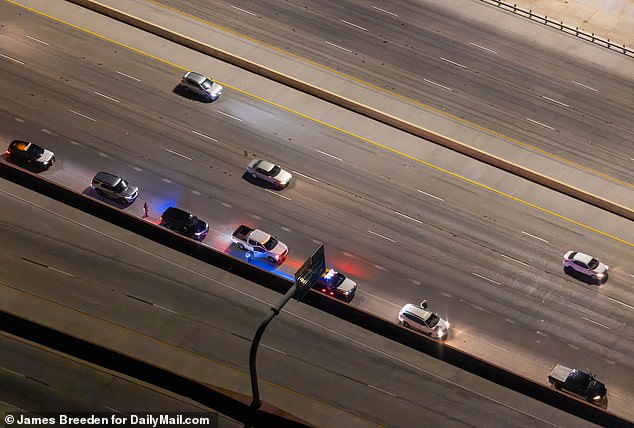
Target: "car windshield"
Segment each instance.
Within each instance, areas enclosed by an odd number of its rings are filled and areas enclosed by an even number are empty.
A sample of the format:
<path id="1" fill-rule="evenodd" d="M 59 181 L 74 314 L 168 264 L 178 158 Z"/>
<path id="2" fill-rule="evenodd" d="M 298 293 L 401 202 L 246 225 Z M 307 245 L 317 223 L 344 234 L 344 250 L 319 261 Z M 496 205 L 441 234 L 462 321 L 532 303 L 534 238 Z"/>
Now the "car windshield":
<path id="1" fill-rule="evenodd" d="M 277 239 L 271 236 L 270 239 L 269 239 L 265 242 L 263 244 L 268 251 L 269 251 L 273 250 L 276 246 L 278 242 Z"/>
<path id="2" fill-rule="evenodd" d="M 213 82 L 209 79 L 208 78 L 204 80 L 201 85 L 205 90 L 210 90 L 212 86 Z"/>
<path id="3" fill-rule="evenodd" d="M 128 185 L 126 181 L 122 179 L 121 179 L 118 184 L 114 187 L 114 191 L 118 193 L 120 193 L 124 191 L 128 188 Z"/>
<path id="4" fill-rule="evenodd" d="M 271 177 L 275 177 L 276 176 L 280 173 L 281 169 L 279 166 L 275 165 L 270 171 L 269 174 Z"/>
<path id="5" fill-rule="evenodd" d="M 591 269 L 596 269 L 599 265 L 599 261 L 595 258 L 593 258 L 589 261 L 588 266 Z"/>
<path id="6" fill-rule="evenodd" d="M 44 153 L 44 149 L 34 144 L 32 144 L 29 148 L 28 150 L 32 155 L 34 158 L 38 158 L 42 156 Z"/>
<path id="7" fill-rule="evenodd" d="M 198 220 L 196 216 L 192 215 L 191 215 L 186 222 L 188 228 L 190 228 L 195 226 L 198 224 Z"/>
<path id="8" fill-rule="evenodd" d="M 440 319 L 437 315 L 432 313 L 428 319 L 427 318 L 427 323 L 431 328 L 435 327 L 438 323 Z"/>
<path id="9" fill-rule="evenodd" d="M 331 284 L 332 283 L 334 287 L 339 287 L 344 280 L 345 278 L 344 274 L 338 273 L 332 278 Z"/>

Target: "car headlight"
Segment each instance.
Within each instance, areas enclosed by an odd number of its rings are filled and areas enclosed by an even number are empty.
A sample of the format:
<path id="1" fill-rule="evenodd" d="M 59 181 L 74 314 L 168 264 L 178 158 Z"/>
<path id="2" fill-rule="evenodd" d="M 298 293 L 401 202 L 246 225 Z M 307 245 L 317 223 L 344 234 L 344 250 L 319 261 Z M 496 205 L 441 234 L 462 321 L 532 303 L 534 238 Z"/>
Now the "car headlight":
<path id="1" fill-rule="evenodd" d="M 600 279 L 601 279 L 605 277 L 605 274 L 604 273 L 600 273 L 595 276 Z"/>
<path id="2" fill-rule="evenodd" d="M 601 396 L 599 395 L 597 395 L 592 398 L 594 399 L 592 400 L 597 401 L 601 399 Z"/>
<path id="3" fill-rule="evenodd" d="M 446 330 L 443 330 L 439 329 L 438 331 L 437 329 L 437 333 L 436 331 L 438 337 L 442 337 L 445 334 Z"/>

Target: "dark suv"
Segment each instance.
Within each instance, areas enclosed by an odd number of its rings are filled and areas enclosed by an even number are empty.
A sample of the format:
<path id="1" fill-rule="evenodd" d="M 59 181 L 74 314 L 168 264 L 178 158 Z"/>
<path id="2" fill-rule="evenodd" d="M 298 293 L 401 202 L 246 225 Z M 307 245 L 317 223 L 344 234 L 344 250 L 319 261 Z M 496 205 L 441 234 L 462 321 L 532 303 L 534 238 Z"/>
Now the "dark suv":
<path id="1" fill-rule="evenodd" d="M 163 213 L 161 217 L 160 225 L 173 231 L 196 240 L 201 241 L 206 237 L 209 227 L 206 222 L 197 218 L 196 216 L 174 207 L 168 207 Z"/>
<path id="2" fill-rule="evenodd" d="M 54 153 L 33 143 L 17 140 L 11 142 L 7 151 L 7 158 L 9 161 L 17 163 L 30 164 L 42 169 L 47 169 L 51 167 L 55 160 Z"/>

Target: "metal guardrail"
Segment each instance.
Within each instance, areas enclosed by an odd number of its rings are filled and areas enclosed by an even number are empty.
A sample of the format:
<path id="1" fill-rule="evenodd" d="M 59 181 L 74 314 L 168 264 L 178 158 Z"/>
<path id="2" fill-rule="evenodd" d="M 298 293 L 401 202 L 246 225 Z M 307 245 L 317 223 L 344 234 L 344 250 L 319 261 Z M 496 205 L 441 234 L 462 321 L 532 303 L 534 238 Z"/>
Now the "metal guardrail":
<path id="1" fill-rule="evenodd" d="M 516 4 L 512 4 L 497 0 L 479 0 L 485 3 L 493 5 L 500 8 L 539 22 L 550 27 L 555 28 L 561 31 L 610 49 L 630 57 L 634 58 L 634 49 L 627 48 L 624 44 L 618 44 L 606 39 L 597 36 L 593 33 L 588 33 L 576 27 L 571 27 L 566 25 L 561 21 L 555 21 L 547 17 L 535 13 L 530 10 L 526 10 L 517 6 Z"/>

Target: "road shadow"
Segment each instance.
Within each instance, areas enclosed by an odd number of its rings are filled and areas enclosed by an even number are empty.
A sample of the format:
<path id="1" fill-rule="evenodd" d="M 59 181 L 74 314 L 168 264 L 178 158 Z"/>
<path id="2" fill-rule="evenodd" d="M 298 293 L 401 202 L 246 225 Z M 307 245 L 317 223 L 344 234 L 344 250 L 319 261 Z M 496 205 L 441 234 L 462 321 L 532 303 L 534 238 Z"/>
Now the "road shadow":
<path id="1" fill-rule="evenodd" d="M 572 277 L 581 282 L 591 285 L 601 285 L 608 281 L 608 275 L 602 280 L 595 279 L 582 273 L 578 272 L 573 269 L 567 267 L 563 269 L 567 275 Z"/>
<path id="2" fill-rule="evenodd" d="M 186 89 L 181 85 L 177 85 L 173 90 L 174 93 L 180 96 L 191 100 L 200 102 L 205 103 L 212 103 L 216 101 L 206 96 L 200 95 Z"/>

